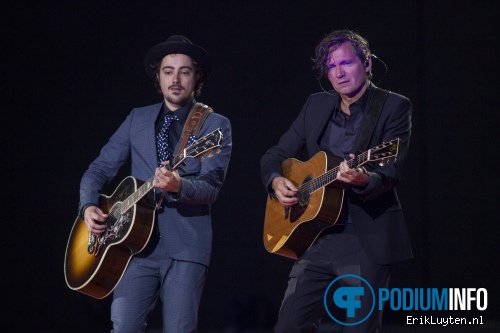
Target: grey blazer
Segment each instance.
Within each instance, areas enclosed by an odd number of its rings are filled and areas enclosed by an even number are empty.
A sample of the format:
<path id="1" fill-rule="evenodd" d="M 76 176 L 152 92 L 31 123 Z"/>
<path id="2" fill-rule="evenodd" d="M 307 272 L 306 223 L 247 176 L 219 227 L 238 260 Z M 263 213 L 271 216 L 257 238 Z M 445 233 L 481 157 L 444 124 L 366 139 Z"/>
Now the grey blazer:
<path id="1" fill-rule="evenodd" d="M 212 245 L 211 204 L 216 200 L 224 181 L 230 159 L 232 144 L 230 121 L 225 117 L 214 112 L 207 117 L 199 133 L 198 138 L 202 137 L 220 127 L 223 134 L 220 151 L 209 158 L 207 154 L 203 160 L 199 158 L 193 159 L 188 157 L 181 173 L 182 190 L 174 197 L 167 194 L 163 200 L 161 209 L 157 211 L 158 226 L 161 234 L 161 241 L 164 242 L 170 256 L 175 259 L 197 262 L 209 266 Z M 153 176 L 157 165 L 157 157 L 155 133 L 155 122 L 161 110 L 163 103 L 133 109 L 102 149 L 99 156 L 93 161 L 83 175 L 80 185 L 80 207 L 89 204 L 98 205 L 99 195 L 101 190 L 105 183 L 111 181 L 116 175 L 119 169 L 131 158 L 131 175 L 137 179 L 145 181 Z"/>

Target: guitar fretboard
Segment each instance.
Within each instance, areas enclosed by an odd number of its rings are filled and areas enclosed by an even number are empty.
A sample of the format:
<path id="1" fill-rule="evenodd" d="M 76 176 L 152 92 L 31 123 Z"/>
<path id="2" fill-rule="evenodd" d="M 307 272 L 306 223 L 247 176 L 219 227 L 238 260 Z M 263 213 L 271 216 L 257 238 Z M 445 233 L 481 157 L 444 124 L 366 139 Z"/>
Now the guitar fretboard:
<path id="1" fill-rule="evenodd" d="M 153 183 L 156 178 L 155 176 L 154 176 L 149 179 L 142 185 L 133 193 L 126 199 L 125 199 L 119 207 L 120 208 L 119 215 L 122 215 L 127 211 L 134 205 L 143 197 L 153 188 Z"/>
<path id="2" fill-rule="evenodd" d="M 305 192 L 309 194 L 317 190 L 334 182 L 337 178 L 337 174 L 340 168 L 340 165 L 331 169 L 325 173 L 315 178 L 305 182 L 299 187 L 299 194 Z M 347 161 L 349 168 L 352 168 L 363 165 L 367 161 L 367 157 L 370 151 L 368 150 L 352 159 Z"/>
<path id="3" fill-rule="evenodd" d="M 219 127 L 218 129 L 200 139 L 195 141 L 176 156 L 173 159 L 173 165 L 170 170 L 175 170 L 189 157 L 194 158 L 216 148 L 220 147 L 220 142 L 222 139 L 222 133 Z M 148 193 L 153 187 L 153 183 L 157 176 L 153 176 L 149 179 L 119 205 L 119 210 L 115 212 L 111 212 L 109 213 L 117 218 L 125 213 Z"/>

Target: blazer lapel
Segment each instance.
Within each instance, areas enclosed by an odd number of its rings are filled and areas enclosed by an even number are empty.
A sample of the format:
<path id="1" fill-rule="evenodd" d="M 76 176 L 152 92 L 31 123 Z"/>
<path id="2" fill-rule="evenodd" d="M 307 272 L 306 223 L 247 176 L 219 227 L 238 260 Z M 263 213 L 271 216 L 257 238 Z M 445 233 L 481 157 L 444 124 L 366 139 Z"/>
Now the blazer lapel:
<path id="1" fill-rule="evenodd" d="M 145 138 L 146 156 L 148 162 L 153 166 L 153 171 L 158 165 L 158 160 L 156 138 L 156 133 L 155 124 L 164 103 L 159 103 L 150 107 L 152 108 L 151 112 L 145 112 L 145 120 L 144 120 L 147 125 L 147 134 Z"/>
<path id="2" fill-rule="evenodd" d="M 319 147 L 319 143 L 320 137 L 332 116 L 333 112 L 338 101 L 338 94 L 334 92 L 328 92 L 324 94 L 325 98 L 318 107 L 318 109 L 322 113 L 318 114 L 317 121 L 312 121 L 312 133 L 311 138 L 312 138 L 315 149 L 314 153 L 316 153 L 320 150 Z M 328 110 L 325 112 L 321 110 Z"/>

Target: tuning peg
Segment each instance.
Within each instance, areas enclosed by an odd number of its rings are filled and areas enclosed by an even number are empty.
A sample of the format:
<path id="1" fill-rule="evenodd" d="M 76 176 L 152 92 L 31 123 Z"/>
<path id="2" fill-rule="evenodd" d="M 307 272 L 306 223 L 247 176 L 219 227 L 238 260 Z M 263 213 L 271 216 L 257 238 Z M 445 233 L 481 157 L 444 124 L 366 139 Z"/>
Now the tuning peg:
<path id="1" fill-rule="evenodd" d="M 217 148 L 215 153 L 218 154 L 222 151 L 221 150 L 220 148 Z"/>
<path id="2" fill-rule="evenodd" d="M 384 165 L 384 161 L 382 161 L 384 160 L 380 161 L 379 166 L 383 167 Z"/>
<path id="3" fill-rule="evenodd" d="M 205 158 L 205 156 L 203 153 L 200 157 L 200 161 L 203 162 Z"/>

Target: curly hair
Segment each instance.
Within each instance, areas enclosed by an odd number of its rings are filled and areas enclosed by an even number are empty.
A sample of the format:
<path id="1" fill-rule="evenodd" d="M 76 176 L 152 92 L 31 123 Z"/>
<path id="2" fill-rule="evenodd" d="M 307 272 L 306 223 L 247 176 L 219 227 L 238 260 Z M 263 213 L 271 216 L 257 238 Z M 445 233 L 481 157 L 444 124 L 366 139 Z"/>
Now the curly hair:
<path id="1" fill-rule="evenodd" d="M 352 46 L 357 56 L 363 63 L 371 57 L 371 53 L 368 41 L 358 33 L 350 30 L 336 30 L 325 36 L 315 48 L 315 57 L 311 59 L 315 62 L 313 67 L 318 73 L 318 78 L 326 77 L 328 74 L 327 60 L 329 55 L 344 43 L 349 42 Z M 368 79 L 372 78 L 371 69 L 368 74 Z"/>
<path id="2" fill-rule="evenodd" d="M 201 95 L 201 91 L 203 86 L 203 82 L 202 78 L 203 74 L 203 68 L 196 61 L 192 59 L 192 62 L 194 67 L 195 75 L 200 73 L 200 78 L 196 83 L 194 90 L 194 97 L 199 97 L 197 96 Z M 159 73 L 162 60 L 160 60 L 152 66 L 155 79 L 154 80 L 154 84 L 156 89 L 158 93 L 162 94 L 162 91 L 159 83 L 159 79 L 157 78 Z"/>

